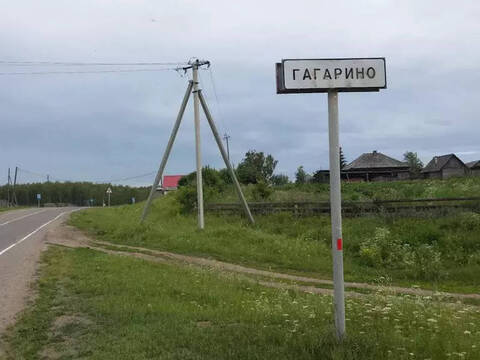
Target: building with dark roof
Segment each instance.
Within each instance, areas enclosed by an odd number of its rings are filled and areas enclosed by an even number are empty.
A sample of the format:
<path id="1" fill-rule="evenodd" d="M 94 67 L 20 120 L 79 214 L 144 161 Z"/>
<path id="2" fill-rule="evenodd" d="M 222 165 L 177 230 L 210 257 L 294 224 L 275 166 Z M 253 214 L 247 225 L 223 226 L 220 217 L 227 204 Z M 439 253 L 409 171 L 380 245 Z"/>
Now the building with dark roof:
<path id="1" fill-rule="evenodd" d="M 469 162 L 465 164 L 469 169 L 471 175 L 476 176 L 480 176 L 480 160 L 476 160 L 476 161 Z"/>
<path id="2" fill-rule="evenodd" d="M 365 153 L 341 169 L 341 176 L 342 180 L 353 181 L 383 181 L 404 180 L 410 178 L 409 164 L 390 157 L 377 151 L 374 151 L 370 153 Z M 327 182 L 329 177 L 329 170 L 319 170 L 315 175 L 322 179 L 321 181 Z"/>
<path id="3" fill-rule="evenodd" d="M 454 154 L 446 154 L 448 155 L 436 156 L 432 158 L 432 159 L 422 171 L 425 178 L 431 178 L 444 179 L 455 176 L 466 176 L 469 172 L 469 168 Z"/>
<path id="4" fill-rule="evenodd" d="M 365 153 L 347 165 L 342 170 L 342 178 L 355 181 L 361 180 L 370 181 L 385 181 L 394 180 L 409 179 L 410 175 L 409 169 L 409 165 L 406 163 L 395 159 L 377 151 L 374 151 L 370 153 Z"/>

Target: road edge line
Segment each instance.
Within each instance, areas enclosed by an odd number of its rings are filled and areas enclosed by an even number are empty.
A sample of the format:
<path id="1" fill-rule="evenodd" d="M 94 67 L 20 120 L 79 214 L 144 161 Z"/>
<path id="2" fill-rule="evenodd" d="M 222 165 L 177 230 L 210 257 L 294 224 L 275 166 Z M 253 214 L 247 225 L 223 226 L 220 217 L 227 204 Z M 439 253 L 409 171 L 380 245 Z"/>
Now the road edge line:
<path id="1" fill-rule="evenodd" d="M 2 255 L 17 245 L 21 243 L 39 231 L 43 228 L 56 220 L 65 214 L 80 210 L 82 209 L 74 209 L 74 210 L 62 212 L 54 218 L 46 223 L 45 223 L 24 237 L 1 251 L 0 252 L 0 256 Z"/>

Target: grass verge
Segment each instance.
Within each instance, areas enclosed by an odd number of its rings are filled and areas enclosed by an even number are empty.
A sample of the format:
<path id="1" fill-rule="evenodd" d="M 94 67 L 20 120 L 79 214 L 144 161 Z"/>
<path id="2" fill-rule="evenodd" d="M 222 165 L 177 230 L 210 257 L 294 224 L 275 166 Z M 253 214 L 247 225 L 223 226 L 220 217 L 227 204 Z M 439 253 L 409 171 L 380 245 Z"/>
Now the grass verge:
<path id="1" fill-rule="evenodd" d="M 328 216 L 298 218 L 290 214 L 278 214 L 256 217 L 256 226 L 250 226 L 240 217 L 207 215 L 205 231 L 197 231 L 195 216 L 182 214 L 179 205 L 173 195 L 154 201 L 148 221 L 141 225 L 139 221 L 143 204 L 107 209 L 93 209 L 72 214 L 71 223 L 98 239 L 117 244 L 135 246 L 212 258 L 269 270 L 275 270 L 330 279 L 331 273 L 330 232 L 330 221 Z M 427 289 L 453 292 L 480 293 L 480 279 L 477 275 L 480 271 L 480 215 L 473 213 L 461 213 L 447 217 L 397 217 L 381 216 L 344 219 L 343 227 L 344 237 L 345 277 L 347 281 L 372 282 L 388 280 L 392 285 L 407 286 L 415 284 Z"/>
<path id="2" fill-rule="evenodd" d="M 428 299 L 408 296 L 394 297 L 374 295 L 359 299 L 346 299 L 348 339 L 342 344 L 336 344 L 333 334 L 331 297 L 261 287 L 236 277 L 202 269 L 149 262 L 143 260 L 110 255 L 86 249 L 68 249 L 61 247 L 52 247 L 44 254 L 38 287 L 38 296 L 34 304 L 4 338 L 8 346 L 7 357 L 14 359 L 66 358 L 110 359 L 324 359 L 410 359 L 415 358 L 448 359 L 453 358 L 476 359 L 480 358 L 480 309 L 471 306 L 439 303 Z"/>

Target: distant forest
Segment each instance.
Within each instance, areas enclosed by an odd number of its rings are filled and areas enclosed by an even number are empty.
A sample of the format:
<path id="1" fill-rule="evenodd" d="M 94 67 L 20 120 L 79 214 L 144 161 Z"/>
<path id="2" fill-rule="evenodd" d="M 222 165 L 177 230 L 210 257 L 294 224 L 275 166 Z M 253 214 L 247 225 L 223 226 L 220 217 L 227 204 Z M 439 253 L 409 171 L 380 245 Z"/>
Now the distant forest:
<path id="1" fill-rule="evenodd" d="M 150 187 L 134 187 L 118 185 L 104 184 L 97 184 L 89 182 L 45 182 L 43 183 L 19 184 L 15 185 L 15 192 L 17 200 L 17 204 L 21 206 L 37 205 L 37 194 L 41 194 L 41 204 L 53 203 L 54 204 L 70 204 L 80 206 L 103 206 L 103 203 L 107 204 L 108 198 L 106 191 L 109 186 L 112 190 L 111 199 L 111 205 L 131 204 L 134 197 L 136 202 L 146 200 Z M 8 196 L 8 186 L 4 185 L 0 187 L 0 200 L 7 200 Z M 12 193 L 13 187 L 10 185 L 10 198 L 12 198 Z"/>

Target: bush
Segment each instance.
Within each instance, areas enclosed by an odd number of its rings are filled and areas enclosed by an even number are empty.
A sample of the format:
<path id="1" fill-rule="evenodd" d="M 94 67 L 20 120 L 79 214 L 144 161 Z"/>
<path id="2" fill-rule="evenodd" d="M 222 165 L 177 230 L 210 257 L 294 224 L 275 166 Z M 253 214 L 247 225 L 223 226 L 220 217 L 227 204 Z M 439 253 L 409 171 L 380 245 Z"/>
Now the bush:
<path id="1" fill-rule="evenodd" d="M 480 214 L 472 212 L 466 212 L 459 215 L 459 223 L 461 227 L 467 230 L 473 230 L 480 229 Z"/>
<path id="2" fill-rule="evenodd" d="M 214 187 L 221 191 L 225 188 L 225 182 L 222 177 L 221 173 L 215 169 L 208 166 L 202 168 L 202 180 L 205 187 Z M 193 172 L 181 178 L 179 182 L 179 186 L 196 186 L 196 172 Z"/>
<path id="3" fill-rule="evenodd" d="M 434 245 L 423 244 L 416 249 L 414 253 L 414 261 L 412 270 L 414 277 L 426 280 L 437 280 L 442 277 L 442 267 L 441 254 Z"/>
<path id="4" fill-rule="evenodd" d="M 255 201 L 262 201 L 266 200 L 270 198 L 273 192 L 273 190 L 267 183 L 263 181 L 259 181 L 254 187 L 252 191 L 252 195 Z"/>
<path id="5" fill-rule="evenodd" d="M 195 207 L 197 200 L 197 194 L 196 187 L 190 185 L 188 186 L 184 186 L 180 187 L 176 193 L 177 200 L 178 200 L 181 205 L 181 212 L 184 213 L 188 213 L 192 211 Z"/>
<path id="6" fill-rule="evenodd" d="M 365 241 L 361 244 L 359 252 L 360 258 L 366 265 L 371 266 L 379 265 L 390 268 L 402 268 L 411 264 L 412 262 L 412 254 L 410 246 L 407 244 L 403 244 L 399 238 L 392 236 L 390 232 L 387 228 L 380 227 L 376 228 L 374 237 Z"/>

